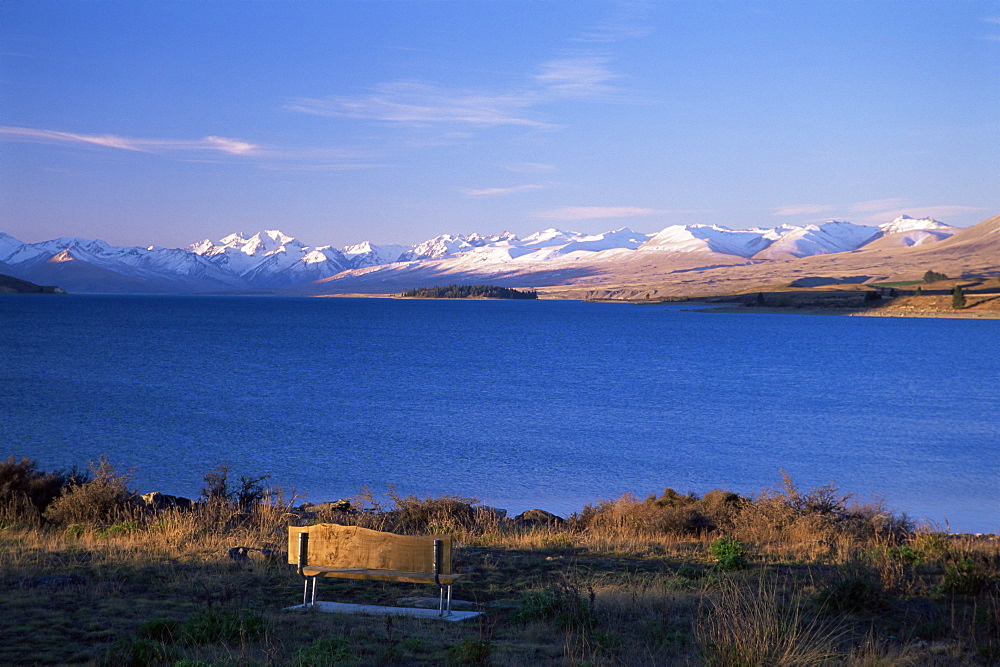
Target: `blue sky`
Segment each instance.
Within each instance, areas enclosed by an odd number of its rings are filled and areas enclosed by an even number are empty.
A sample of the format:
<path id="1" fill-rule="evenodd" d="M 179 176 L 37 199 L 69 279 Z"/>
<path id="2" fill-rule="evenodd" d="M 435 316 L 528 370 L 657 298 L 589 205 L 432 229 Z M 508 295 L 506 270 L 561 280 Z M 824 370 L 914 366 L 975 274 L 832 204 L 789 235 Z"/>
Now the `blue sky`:
<path id="1" fill-rule="evenodd" d="M 228 234 L 278 228 L 308 244 L 415 243 L 443 233 L 528 233 L 550 227 L 594 233 L 626 226 L 651 233 L 671 224 L 720 224 L 735 228 L 803 224 L 832 218 L 877 225 L 905 212 L 967 227 L 1000 211 L 1000 5 L 996 2 L 941 0 L 758 2 L 667 1 L 654 3 L 565 1 L 223 2 L 178 0 L 133 2 L 6 0 L 0 4 L 0 229 L 28 243 L 66 235 L 103 239 L 113 244 L 179 246 Z"/>

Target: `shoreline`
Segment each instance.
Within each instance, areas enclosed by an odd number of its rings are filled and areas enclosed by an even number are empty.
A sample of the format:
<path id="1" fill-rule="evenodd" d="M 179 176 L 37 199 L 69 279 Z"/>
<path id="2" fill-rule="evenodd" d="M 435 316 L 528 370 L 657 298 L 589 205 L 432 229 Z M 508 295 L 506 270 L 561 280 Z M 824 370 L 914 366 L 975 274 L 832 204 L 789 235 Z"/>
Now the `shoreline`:
<path id="1" fill-rule="evenodd" d="M 803 315 L 816 315 L 862 317 L 888 317 L 934 319 L 1000 319 L 1000 313 L 992 312 L 958 312 L 934 310 L 925 310 L 908 312 L 895 309 L 865 309 L 843 308 L 805 307 L 766 307 L 744 306 L 725 306 L 721 307 L 712 307 L 692 308 L 692 312 L 713 313 L 733 313 Z"/>

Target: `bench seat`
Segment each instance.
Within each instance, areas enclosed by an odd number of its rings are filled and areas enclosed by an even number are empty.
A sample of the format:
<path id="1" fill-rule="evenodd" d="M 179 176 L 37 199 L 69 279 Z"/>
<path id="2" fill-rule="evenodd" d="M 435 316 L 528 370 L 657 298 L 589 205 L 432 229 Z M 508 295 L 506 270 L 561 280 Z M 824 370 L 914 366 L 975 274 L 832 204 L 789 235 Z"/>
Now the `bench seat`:
<path id="1" fill-rule="evenodd" d="M 373 580 L 431 584 L 435 584 L 435 577 L 434 573 L 386 570 L 367 568 L 343 568 L 307 565 L 302 568 L 302 575 L 308 577 L 318 576 L 365 580 Z M 454 583 L 461 575 L 457 574 L 438 574 L 438 579 L 441 584 L 449 585 Z"/>

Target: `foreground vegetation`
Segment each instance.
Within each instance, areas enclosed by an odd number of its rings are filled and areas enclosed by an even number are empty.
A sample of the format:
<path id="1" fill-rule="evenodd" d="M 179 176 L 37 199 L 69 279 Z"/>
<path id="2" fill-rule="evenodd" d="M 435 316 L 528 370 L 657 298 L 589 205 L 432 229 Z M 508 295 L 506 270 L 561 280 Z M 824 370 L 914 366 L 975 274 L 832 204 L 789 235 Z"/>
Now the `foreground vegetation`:
<path id="1" fill-rule="evenodd" d="M 488 285 L 460 285 L 454 284 L 446 286 L 422 287 L 404 291 L 400 296 L 411 298 L 459 299 L 464 298 L 499 299 L 538 299 L 537 291 L 527 290 L 520 290 Z"/>
<path id="2" fill-rule="evenodd" d="M 999 549 L 996 541 L 923 529 L 878 505 L 860 505 L 831 486 L 802 491 L 788 478 L 750 498 L 715 489 L 702 496 L 667 491 L 643 500 L 629 496 L 597 503 L 564 520 L 540 511 L 511 519 L 466 497 L 403 498 L 392 489 L 384 503 L 366 490 L 350 501 L 308 506 L 265 486 L 266 477 L 243 476 L 234 484 L 224 466 L 208 473 L 201 501 L 189 507 L 161 497 L 158 509 L 139 502 L 129 489 L 129 475 L 102 460 L 85 472 L 45 473 L 29 460 L 0 461 L 0 664 L 91 663 L 134 665 L 564 664 L 626 665 L 991 664 L 1000 660 Z M 456 565 L 469 576 L 456 585 L 456 595 L 486 612 L 478 619 L 455 623 L 419 619 L 375 618 L 280 611 L 301 600 L 301 582 L 284 555 L 287 525 L 327 521 L 416 534 L 451 532 L 457 541 Z M 403 597 L 435 595 L 426 587 L 398 583 L 333 580 L 321 584 L 321 599 L 392 605 Z"/>

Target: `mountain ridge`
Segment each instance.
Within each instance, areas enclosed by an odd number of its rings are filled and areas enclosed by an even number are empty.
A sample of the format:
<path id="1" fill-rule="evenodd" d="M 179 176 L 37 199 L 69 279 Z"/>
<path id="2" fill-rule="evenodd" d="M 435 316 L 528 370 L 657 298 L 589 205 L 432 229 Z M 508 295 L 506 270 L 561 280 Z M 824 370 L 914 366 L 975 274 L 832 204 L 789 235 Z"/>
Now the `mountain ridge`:
<path id="1" fill-rule="evenodd" d="M 934 219 L 902 216 L 876 227 L 835 220 L 817 224 L 734 230 L 721 225 L 671 225 L 651 235 L 625 227 L 594 235 L 551 228 L 521 238 L 509 232 L 492 235 L 442 235 L 415 245 L 360 243 L 336 249 L 333 245 L 309 246 L 277 229 L 264 230 L 255 234 L 233 233 L 214 243 L 208 238 L 174 250 L 155 246 L 124 248 L 111 246 L 104 241 L 67 237 L 26 244 L 0 231 L 0 263 L 11 276 L 37 283 L 61 285 L 73 293 L 234 293 L 263 290 L 279 294 L 396 293 L 413 287 L 450 282 L 545 288 L 549 294 L 613 284 L 646 285 L 662 290 L 698 286 L 701 282 L 684 273 L 706 276 L 716 272 L 766 274 L 778 267 L 805 267 L 818 258 L 834 259 L 839 265 L 853 254 L 896 256 L 907 250 L 916 258 L 936 248 L 954 264 L 953 242 L 994 219 L 969 228 L 956 228 Z M 971 270 L 991 270 L 989 258 L 964 263 Z M 979 233 L 986 244 L 986 254 L 991 253 L 994 239 Z M 777 271 L 796 276 L 799 270 Z M 966 244 L 959 255 L 973 247 Z"/>

